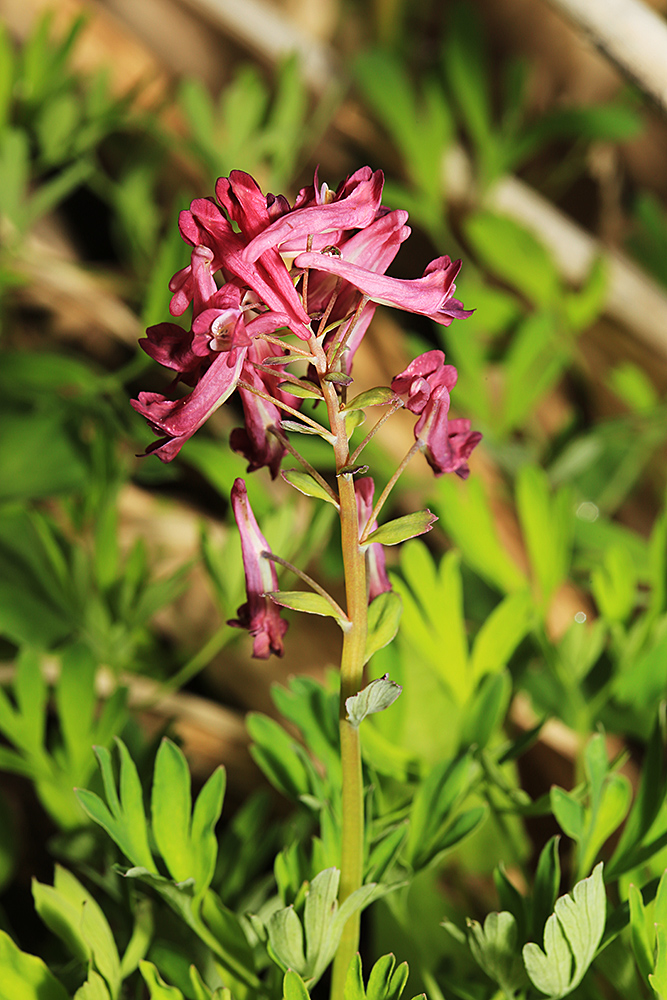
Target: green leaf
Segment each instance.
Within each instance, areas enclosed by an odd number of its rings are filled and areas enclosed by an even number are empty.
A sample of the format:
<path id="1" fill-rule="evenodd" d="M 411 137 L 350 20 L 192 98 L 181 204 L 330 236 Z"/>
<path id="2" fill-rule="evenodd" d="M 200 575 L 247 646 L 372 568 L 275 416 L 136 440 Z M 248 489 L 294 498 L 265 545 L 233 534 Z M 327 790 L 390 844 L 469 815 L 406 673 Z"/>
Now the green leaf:
<path id="1" fill-rule="evenodd" d="M 647 912 L 640 891 L 633 883 L 628 886 L 628 898 L 630 917 L 630 929 L 632 949 L 640 972 L 643 978 L 647 979 L 654 966 L 653 945 L 654 929 L 649 921 Z"/>
<path id="2" fill-rule="evenodd" d="M 392 403 L 398 399 L 398 398 L 391 388 L 383 386 L 367 390 L 359 394 L 342 406 L 341 409 L 347 411 L 380 405 L 386 405 Z"/>
<path id="3" fill-rule="evenodd" d="M 531 906 L 530 930 L 531 936 L 538 939 L 543 936 L 544 927 L 547 919 L 553 911 L 560 885 L 561 875 L 561 870 L 558 850 L 560 837 L 554 835 L 542 849 L 535 874 Z"/>
<path id="4" fill-rule="evenodd" d="M 552 496 L 546 472 L 537 466 L 525 465 L 520 471 L 517 481 L 516 492 L 517 506 L 523 532 L 530 558 L 532 574 L 539 593 L 542 609 L 546 608 L 556 589 L 566 577 L 570 564 L 575 520 L 572 499 L 569 489 L 563 487 Z"/>
<path id="5" fill-rule="evenodd" d="M 470 760 L 468 755 L 464 755 L 452 762 L 442 762 L 436 765 L 418 787 L 413 800 L 408 837 L 405 850 L 406 860 L 416 870 L 422 868 L 441 850 L 440 844 L 444 836 L 444 830 L 450 821 L 454 810 L 459 800 L 466 790 L 470 772 Z"/>
<path id="6" fill-rule="evenodd" d="M 372 681 L 356 695 L 347 698 L 345 702 L 348 722 L 357 729 L 361 723 L 367 716 L 384 710 L 396 701 L 402 691 L 402 687 L 389 679 L 388 674 Z"/>
<path id="7" fill-rule="evenodd" d="M 288 470 L 280 472 L 283 479 L 302 493 L 308 496 L 324 500 L 338 509 L 339 505 L 335 499 L 313 476 L 308 473 L 297 470 Z"/>
<path id="8" fill-rule="evenodd" d="M 143 803 L 143 793 L 136 768 L 124 743 L 117 737 L 116 742 L 121 760 L 120 771 L 120 799 L 117 791 L 110 754 L 104 747 L 94 747 L 102 775 L 108 806 L 94 793 L 84 789 L 76 789 L 77 798 L 87 814 L 105 830 L 133 865 L 144 868 L 157 875 L 157 869 L 153 861 L 148 839 L 148 828 Z"/>
<path id="9" fill-rule="evenodd" d="M 378 543 L 386 545 L 395 545 L 414 537 L 430 531 L 438 517 L 430 511 L 425 509 L 395 519 L 383 524 L 369 534 L 365 540 L 363 546 Z"/>
<path id="10" fill-rule="evenodd" d="M 571 794 L 555 785 L 550 792 L 550 801 L 552 811 L 557 821 L 565 833 L 573 839 L 580 840 L 583 835 L 585 820 L 585 811 L 583 805 Z"/>
<path id="11" fill-rule="evenodd" d="M 588 276 L 582 288 L 575 292 L 566 292 L 564 296 L 565 315 L 570 327 L 576 332 L 587 329 L 600 315 L 603 311 L 609 283 L 608 264 L 602 257 L 598 257 L 593 263 Z"/>
<path id="12" fill-rule="evenodd" d="M 346 617 L 341 617 L 340 611 L 328 599 L 317 593 L 305 591 L 278 591 L 276 592 L 269 592 L 266 596 L 270 597 L 276 604 L 293 610 L 335 618 L 342 627 L 349 621 Z"/>
<path id="13" fill-rule="evenodd" d="M 525 975 L 518 947 L 518 935 L 516 921 L 512 913 L 507 911 L 488 913 L 483 928 L 476 920 L 468 920 L 468 942 L 472 953 L 479 966 L 501 989 L 507 997 L 513 997 L 517 990 L 524 984 Z"/>
<path id="14" fill-rule="evenodd" d="M 481 479 L 472 478 L 463 484 L 456 476 L 442 477 L 438 484 L 437 510 L 444 528 L 452 540 L 461 550 L 465 562 L 494 587 L 505 594 L 526 587 L 526 578 L 500 541 L 491 508 L 491 504 Z"/>
<path id="15" fill-rule="evenodd" d="M 0 28 L 0 131 L 4 130 L 9 122 L 12 104 L 15 68 L 16 59 L 14 53 L 14 48 L 8 31 L 4 23 Z"/>
<path id="16" fill-rule="evenodd" d="M 0 137 L 0 213 L 5 215 L 20 231 L 26 223 L 26 195 L 30 173 L 29 158 L 29 141 L 26 132 L 21 129 L 11 127 L 5 129 Z"/>
<path id="17" fill-rule="evenodd" d="M 151 943 L 154 928 L 152 900 L 145 898 L 138 901 L 134 907 L 134 926 L 131 937 L 127 945 L 121 961 L 121 978 L 125 979 L 138 968 L 139 963 L 145 956 Z"/>
<path id="18" fill-rule="evenodd" d="M 544 937 L 544 950 L 532 942 L 525 945 L 522 952 L 527 972 L 534 986 L 554 1000 L 564 997 L 578 986 L 594 958 L 604 930 L 606 910 L 606 903 L 602 873 L 603 866 L 601 861 L 590 876 L 575 885 L 572 896 L 564 895 L 557 900 L 554 912 L 546 922 Z"/>
<path id="19" fill-rule="evenodd" d="M 278 388 L 295 396 L 302 398 L 321 399 L 323 398 L 321 390 L 311 383 L 308 383 L 304 381 L 294 382 L 287 380 L 279 383 Z"/>
<path id="20" fill-rule="evenodd" d="M 310 995 L 301 977 L 295 972 L 291 970 L 285 974 L 283 981 L 283 1000 L 310 1000 Z"/>
<path id="21" fill-rule="evenodd" d="M 284 969 L 291 969 L 299 974 L 309 987 L 319 979 L 336 952 L 344 926 L 351 915 L 363 908 L 378 894 L 378 887 L 374 884 L 364 885 L 355 891 L 338 907 L 337 898 L 340 873 L 336 868 L 332 868 L 319 872 L 312 880 L 307 889 L 303 913 L 303 925 L 292 906 L 276 911 L 269 919 L 267 926 L 271 950 Z"/>
<path id="22" fill-rule="evenodd" d="M 68 993 L 40 958 L 21 951 L 5 931 L 0 930 L 0 968 L 2 972 L 0 979 L 0 1000 L 68 1000 Z"/>
<path id="23" fill-rule="evenodd" d="M 110 994 L 103 978 L 95 971 L 95 970 L 90 969 L 87 979 L 77 991 L 74 996 L 74 1000 L 111 1000 Z"/>
<path id="24" fill-rule="evenodd" d="M 159 974 L 158 970 L 153 963 L 146 961 L 142 961 L 139 966 L 141 974 L 149 990 L 150 1000 L 184 1000 L 181 990 L 176 987 L 167 985 Z"/>
<path id="25" fill-rule="evenodd" d="M 496 673 L 503 670 L 517 647 L 529 631 L 534 617 L 533 601 L 529 589 L 524 589 L 509 595 L 497 605 L 482 625 L 474 641 L 470 662 L 475 680 L 479 680 L 485 674 L 491 672 Z"/>
<path id="26" fill-rule="evenodd" d="M 512 682 L 508 670 L 500 673 L 487 674 L 483 677 L 477 689 L 465 709 L 459 741 L 461 752 L 472 745 L 482 748 L 486 746 L 494 733 L 504 720 L 512 694 Z"/>
<path id="27" fill-rule="evenodd" d="M 560 294 L 560 282 L 557 270 L 551 255 L 540 241 L 521 225 L 510 217 L 487 211 L 479 211 L 468 216 L 464 223 L 465 233 L 482 263 L 493 273 L 521 292 L 533 304 L 544 309 L 558 302 Z"/>
<path id="28" fill-rule="evenodd" d="M 360 952 L 356 952 L 350 963 L 347 974 L 344 991 L 344 1000 L 366 1000 L 366 992 L 364 986 L 362 974 L 362 964 Z"/>
<path id="29" fill-rule="evenodd" d="M 324 426 L 320 429 L 316 428 L 309 424 L 302 423 L 298 421 L 287 419 L 281 419 L 281 429 L 289 431 L 309 435 L 318 435 L 328 442 L 333 443 L 333 438 L 330 432 Z"/>
<path id="30" fill-rule="evenodd" d="M 607 879 L 615 878 L 628 871 L 637 864 L 637 855 L 643 841 L 653 824 L 664 801 L 667 790 L 667 768 L 665 764 L 665 731 L 667 727 L 665 719 L 665 703 L 658 710 L 655 723 L 644 756 L 639 786 L 633 804 L 613 855 L 607 866 Z"/>
<path id="31" fill-rule="evenodd" d="M 398 631 L 402 614 L 402 601 L 400 595 L 393 590 L 384 592 L 376 596 L 369 606 L 368 611 L 368 626 L 366 644 L 364 655 L 364 663 L 368 662 L 377 651 L 387 646 L 395 637 Z"/>
<path id="32" fill-rule="evenodd" d="M 57 865 L 53 887 L 33 881 L 35 907 L 41 918 L 51 930 L 61 938 L 75 957 L 83 961 L 92 960 L 96 969 L 104 978 L 113 1000 L 118 996 L 121 981 L 119 957 L 111 929 L 99 905 L 75 877 L 65 869 Z"/>
<path id="33" fill-rule="evenodd" d="M 253 742 L 250 749 L 253 757 L 272 783 L 288 798 L 298 800 L 302 795 L 312 794 L 313 788 L 311 779 L 312 765 L 294 738 L 287 733 L 276 721 L 259 713 L 250 713 L 246 720 L 248 731 Z"/>
<path id="34" fill-rule="evenodd" d="M 156 756 L 151 798 L 152 829 L 157 847 L 172 877 L 178 882 L 194 876 L 194 861 L 191 853 L 190 832 L 191 794 L 189 769 L 183 753 L 171 740 L 163 738 Z"/>
<path id="35" fill-rule="evenodd" d="M 661 1000 L 667 996 L 667 924 L 664 923 L 656 925 L 656 941 L 657 945 L 655 967 L 655 971 L 648 977 L 650 985 Z"/>
<path id="36" fill-rule="evenodd" d="M 625 622 L 635 609 L 637 602 L 637 575 L 631 554 L 621 544 L 611 545 L 605 553 L 602 564 L 594 567 L 591 574 L 591 590 L 602 615 L 610 622 Z"/>

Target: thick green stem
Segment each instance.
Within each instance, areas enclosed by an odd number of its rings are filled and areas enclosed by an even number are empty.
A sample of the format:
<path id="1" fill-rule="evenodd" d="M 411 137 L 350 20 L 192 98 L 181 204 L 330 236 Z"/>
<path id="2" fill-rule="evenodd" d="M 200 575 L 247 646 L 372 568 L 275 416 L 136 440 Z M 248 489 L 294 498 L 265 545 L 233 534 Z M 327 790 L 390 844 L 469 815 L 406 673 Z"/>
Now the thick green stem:
<path id="1" fill-rule="evenodd" d="M 359 734 L 346 720 L 345 700 L 360 690 L 362 683 L 367 631 L 367 608 L 368 604 L 365 556 L 359 544 L 359 527 L 353 475 L 339 472 L 349 464 L 350 456 L 345 423 L 334 384 L 321 380 L 321 386 L 325 399 L 334 445 L 340 506 L 341 541 L 345 578 L 347 616 L 352 625 L 344 635 L 341 662 L 340 727 L 342 774 L 342 847 L 339 904 L 361 886 L 363 877 L 364 820 L 363 786 Z M 333 965 L 331 991 L 331 1000 L 342 1000 L 347 970 L 359 944 L 359 914 L 347 921 Z M 328 371 L 328 363 L 320 342 L 313 337 L 311 347 L 320 377 Z"/>

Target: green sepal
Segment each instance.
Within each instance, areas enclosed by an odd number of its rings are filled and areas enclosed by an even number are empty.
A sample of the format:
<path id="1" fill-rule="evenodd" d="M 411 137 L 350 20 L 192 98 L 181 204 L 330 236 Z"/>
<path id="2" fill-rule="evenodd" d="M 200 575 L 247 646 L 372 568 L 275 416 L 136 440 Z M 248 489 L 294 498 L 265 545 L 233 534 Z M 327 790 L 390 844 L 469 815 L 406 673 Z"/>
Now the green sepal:
<path id="1" fill-rule="evenodd" d="M 395 519 L 380 526 L 369 534 L 364 541 L 363 546 L 375 543 L 387 545 L 395 545 L 430 531 L 438 518 L 428 508 Z"/>

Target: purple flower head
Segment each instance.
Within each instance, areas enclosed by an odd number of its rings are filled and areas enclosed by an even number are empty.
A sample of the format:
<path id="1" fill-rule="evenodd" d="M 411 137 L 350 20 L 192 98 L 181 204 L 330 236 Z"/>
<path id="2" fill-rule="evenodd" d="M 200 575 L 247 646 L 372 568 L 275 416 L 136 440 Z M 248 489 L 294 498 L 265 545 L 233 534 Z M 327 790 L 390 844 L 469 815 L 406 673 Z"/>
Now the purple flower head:
<path id="1" fill-rule="evenodd" d="M 387 574 L 383 546 L 379 543 L 371 543 L 366 549 L 367 576 L 369 591 L 369 603 L 382 593 L 390 591 L 392 587 Z M 364 532 L 373 509 L 374 483 L 372 477 L 363 477 L 355 480 L 355 495 L 356 499 L 360 534 Z M 371 531 L 377 527 L 377 520 L 371 526 Z"/>
<path id="2" fill-rule="evenodd" d="M 450 392 L 457 382 L 457 371 L 453 366 L 444 364 L 445 356 L 442 351 L 434 350 L 419 356 L 402 372 L 393 379 L 391 385 L 392 390 L 403 399 L 406 408 L 419 415 L 414 430 L 415 438 L 436 476 L 455 471 L 461 478 L 467 478 L 469 471 L 467 459 L 482 437 L 481 433 L 470 431 L 470 421 L 462 419 L 449 420 Z"/>
<path id="3" fill-rule="evenodd" d="M 265 595 L 278 589 L 277 576 L 274 563 L 261 554 L 270 550 L 267 542 L 260 530 L 249 502 L 245 482 L 240 478 L 235 480 L 231 493 L 232 508 L 240 535 L 246 584 L 247 602 L 237 609 L 238 618 L 227 622 L 232 626 L 247 629 L 253 637 L 253 658 L 268 659 L 271 654 L 282 656 L 284 651 L 282 639 L 289 625 L 280 616 L 279 607 Z"/>
<path id="4" fill-rule="evenodd" d="M 192 247 L 190 264 L 172 277 L 170 313 L 179 317 L 192 307 L 190 329 L 166 322 L 151 327 L 141 345 L 151 357 L 177 374 L 168 394 L 142 393 L 132 404 L 162 438 L 147 450 L 170 462 L 183 444 L 238 386 L 246 424 L 232 433 L 232 446 L 247 457 L 250 471 L 267 465 L 275 477 L 284 451 L 270 429 L 280 424 L 281 402 L 297 410 L 301 402 L 277 387 L 280 380 L 260 368 L 268 355 L 284 352 L 278 344 L 269 348 L 263 339 L 286 331 L 305 341 L 322 333 L 324 349 L 336 352 L 340 367 L 349 375 L 353 357 L 372 319 L 377 302 L 425 315 L 444 325 L 469 314 L 453 296 L 460 263 L 444 256 L 430 263 L 421 279 L 408 281 L 387 277 L 385 273 L 409 232 L 406 211 L 382 208 L 383 173 L 364 166 L 343 181 L 335 192 L 320 182 L 316 171 L 313 185 L 301 190 L 292 207 L 284 196 L 264 195 L 253 178 L 241 170 L 217 181 L 215 198 L 195 198 L 179 218 L 180 235 Z M 454 369 L 436 359 L 432 370 L 419 370 L 420 382 L 414 382 L 412 367 L 402 374 L 412 382 L 405 397 L 407 407 L 421 415 L 440 390 L 451 389 Z M 178 383 L 193 387 L 189 395 L 174 399 Z"/>

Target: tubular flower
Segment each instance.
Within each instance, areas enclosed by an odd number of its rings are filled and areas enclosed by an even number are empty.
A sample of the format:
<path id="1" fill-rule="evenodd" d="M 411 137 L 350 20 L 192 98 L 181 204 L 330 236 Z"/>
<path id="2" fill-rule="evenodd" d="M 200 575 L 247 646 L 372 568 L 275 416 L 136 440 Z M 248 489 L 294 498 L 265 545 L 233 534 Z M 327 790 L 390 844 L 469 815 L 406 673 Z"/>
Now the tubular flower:
<path id="1" fill-rule="evenodd" d="M 383 173 L 364 166 L 347 178 L 335 191 L 320 183 L 316 172 L 313 184 L 300 191 L 292 207 L 284 196 L 264 195 L 252 177 L 239 170 L 217 181 L 214 198 L 196 198 L 178 219 L 181 236 L 192 247 L 190 264 L 172 277 L 170 311 L 176 318 L 192 308 L 190 329 L 164 322 L 150 328 L 141 346 L 151 357 L 176 374 L 168 395 L 142 392 L 132 404 L 161 438 L 147 450 L 170 462 L 205 420 L 239 388 L 246 426 L 233 431 L 232 446 L 247 457 L 250 471 L 267 465 L 275 477 L 284 451 L 269 429 L 281 426 L 281 403 L 298 410 L 301 401 L 278 389 L 279 377 L 266 372 L 264 362 L 268 355 L 283 355 L 287 349 L 263 340 L 283 331 L 307 341 L 316 333 L 336 365 L 349 375 L 353 357 L 371 321 L 377 302 L 424 314 L 447 326 L 453 318 L 470 315 L 453 296 L 460 263 L 443 256 L 429 264 L 422 279 L 406 281 L 387 277 L 385 273 L 408 234 L 407 212 L 382 208 Z M 179 395 L 181 383 L 193 388 L 189 395 Z"/>
<path id="2" fill-rule="evenodd" d="M 369 591 L 369 603 L 382 593 L 386 592 L 392 589 L 387 573 L 383 546 L 379 543 L 371 543 L 366 549 L 367 576 Z M 374 483 L 372 477 L 363 477 L 355 480 L 355 493 L 360 531 L 362 535 L 366 528 L 373 509 Z M 376 520 L 371 527 L 373 531 L 377 526 Z"/>
<path id="3" fill-rule="evenodd" d="M 272 653 L 283 656 L 283 638 L 289 624 L 281 619 L 279 609 L 266 595 L 279 589 L 274 563 L 261 554 L 270 550 L 267 542 L 260 530 L 249 502 L 245 482 L 240 478 L 235 480 L 231 493 L 232 509 L 240 535 L 246 584 L 247 602 L 237 609 L 238 618 L 227 622 L 232 626 L 247 629 L 254 639 L 252 656 L 266 660 Z"/>
<path id="4" fill-rule="evenodd" d="M 444 364 L 445 356 L 442 351 L 434 350 L 419 356 L 401 373 L 392 380 L 391 389 L 402 398 L 407 409 L 419 415 L 414 431 L 415 438 L 437 477 L 451 471 L 465 479 L 469 474 L 467 459 L 482 437 L 481 433 L 471 431 L 470 421 L 463 419 L 449 420 L 450 392 L 456 384 L 457 372 L 453 366 Z"/>

